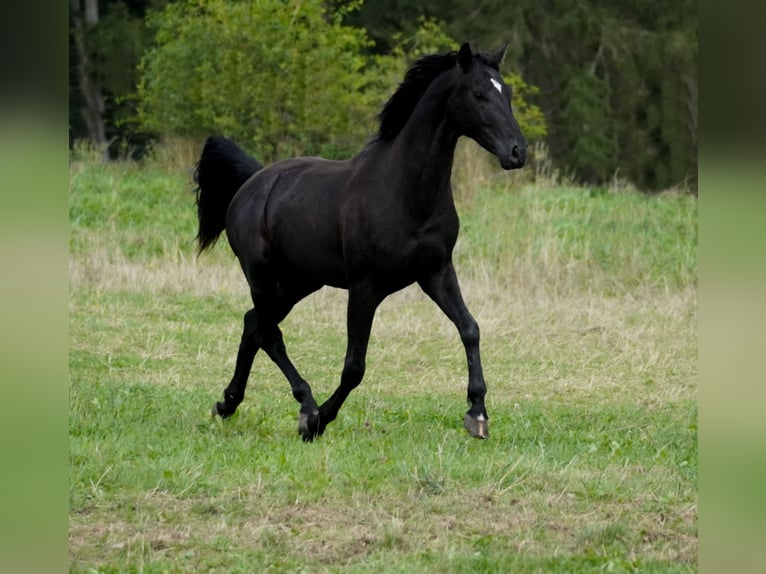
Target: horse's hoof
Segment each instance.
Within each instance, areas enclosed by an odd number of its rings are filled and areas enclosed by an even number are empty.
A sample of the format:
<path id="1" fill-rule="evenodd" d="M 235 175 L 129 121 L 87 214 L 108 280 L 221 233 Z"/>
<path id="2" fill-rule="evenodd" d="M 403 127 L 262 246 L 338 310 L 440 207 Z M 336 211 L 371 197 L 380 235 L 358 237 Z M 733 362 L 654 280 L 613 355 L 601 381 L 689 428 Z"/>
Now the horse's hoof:
<path id="1" fill-rule="evenodd" d="M 464 427 L 472 437 L 480 439 L 485 439 L 489 437 L 488 426 L 488 420 L 482 413 L 475 417 L 466 412 L 464 419 Z"/>
<path id="2" fill-rule="evenodd" d="M 234 412 L 227 412 L 226 408 L 224 403 L 220 402 L 216 402 L 211 411 L 212 418 L 219 417 L 222 419 L 226 419 L 232 416 Z"/>
<path id="3" fill-rule="evenodd" d="M 298 431 L 302 438 L 306 442 L 311 442 L 317 436 L 321 434 L 319 428 L 319 419 L 318 417 L 319 411 L 315 410 L 310 417 L 308 413 L 299 412 Z"/>

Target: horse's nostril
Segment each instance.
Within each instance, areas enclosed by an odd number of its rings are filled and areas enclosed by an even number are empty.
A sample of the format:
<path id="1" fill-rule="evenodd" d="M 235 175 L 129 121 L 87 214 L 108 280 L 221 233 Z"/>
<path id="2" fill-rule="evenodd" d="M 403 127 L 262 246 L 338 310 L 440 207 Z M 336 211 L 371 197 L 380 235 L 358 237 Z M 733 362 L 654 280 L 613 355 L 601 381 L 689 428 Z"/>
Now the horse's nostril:
<path id="1" fill-rule="evenodd" d="M 514 145 L 511 152 L 511 157 L 514 159 L 519 159 L 520 155 L 519 145 Z"/>

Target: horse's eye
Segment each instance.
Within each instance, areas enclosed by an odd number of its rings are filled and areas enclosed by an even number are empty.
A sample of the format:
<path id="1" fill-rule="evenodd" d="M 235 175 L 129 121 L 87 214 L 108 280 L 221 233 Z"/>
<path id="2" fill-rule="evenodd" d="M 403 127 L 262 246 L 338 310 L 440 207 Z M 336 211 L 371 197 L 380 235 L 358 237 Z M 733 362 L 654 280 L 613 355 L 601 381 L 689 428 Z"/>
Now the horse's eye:
<path id="1" fill-rule="evenodd" d="M 477 100 L 482 101 L 486 100 L 486 96 L 484 93 L 484 92 L 476 90 L 475 92 L 474 90 L 474 95 Z"/>

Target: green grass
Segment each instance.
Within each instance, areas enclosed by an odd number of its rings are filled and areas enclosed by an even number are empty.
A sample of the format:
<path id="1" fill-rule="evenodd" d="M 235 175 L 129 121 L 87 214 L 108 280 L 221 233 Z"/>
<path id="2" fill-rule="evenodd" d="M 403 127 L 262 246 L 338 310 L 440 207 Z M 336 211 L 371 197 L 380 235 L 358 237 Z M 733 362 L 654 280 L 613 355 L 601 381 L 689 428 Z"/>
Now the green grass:
<path id="1" fill-rule="evenodd" d="M 124 165 L 74 165 L 70 185 L 70 567 L 71 571 L 474 572 L 688 572 L 697 570 L 696 247 L 696 202 L 682 194 L 654 197 L 579 188 L 483 188 L 461 204 L 462 230 L 455 258 L 467 302 L 482 327 L 483 360 L 489 388 L 490 440 L 474 441 L 462 430 L 466 377 L 465 356 L 455 330 L 426 297 L 411 288 L 393 296 L 379 308 L 371 339 L 367 376 L 322 438 L 307 445 L 297 435 L 297 409 L 286 381 L 264 355 L 257 356 L 245 401 L 231 421 L 211 420 L 209 411 L 231 375 L 247 298 L 246 285 L 224 241 L 202 259 L 193 257 L 194 209 L 188 174 Z M 327 288 L 299 304 L 283 325 L 288 350 L 321 401 L 337 386 L 345 347 L 345 293 Z"/>

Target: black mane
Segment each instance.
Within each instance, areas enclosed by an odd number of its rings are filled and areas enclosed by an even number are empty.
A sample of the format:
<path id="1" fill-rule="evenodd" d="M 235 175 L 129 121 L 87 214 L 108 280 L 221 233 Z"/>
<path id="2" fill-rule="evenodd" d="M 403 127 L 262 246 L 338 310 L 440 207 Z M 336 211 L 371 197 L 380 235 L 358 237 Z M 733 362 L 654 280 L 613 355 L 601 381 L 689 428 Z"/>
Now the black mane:
<path id="1" fill-rule="evenodd" d="M 452 51 L 447 53 L 424 56 L 418 60 L 408 69 L 402 82 L 383 108 L 379 115 L 380 125 L 377 139 L 385 141 L 392 141 L 403 128 L 422 96 L 436 77 L 455 66 L 457 59 L 457 51 Z"/>
<path id="2" fill-rule="evenodd" d="M 403 128 L 423 95 L 436 77 L 454 67 L 457 62 L 457 50 L 441 54 L 428 55 L 419 59 L 408 69 L 402 82 L 383 108 L 379 115 L 380 128 L 376 139 L 380 141 L 392 141 Z M 485 53 L 475 53 L 473 57 L 497 70 L 497 67 Z"/>

